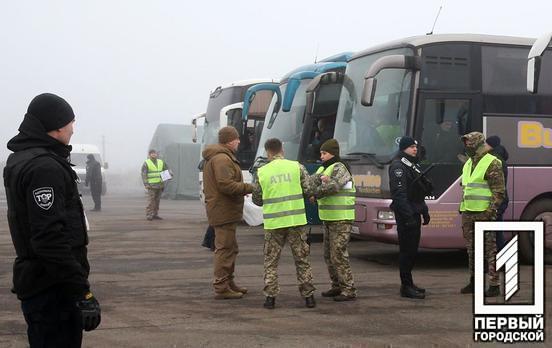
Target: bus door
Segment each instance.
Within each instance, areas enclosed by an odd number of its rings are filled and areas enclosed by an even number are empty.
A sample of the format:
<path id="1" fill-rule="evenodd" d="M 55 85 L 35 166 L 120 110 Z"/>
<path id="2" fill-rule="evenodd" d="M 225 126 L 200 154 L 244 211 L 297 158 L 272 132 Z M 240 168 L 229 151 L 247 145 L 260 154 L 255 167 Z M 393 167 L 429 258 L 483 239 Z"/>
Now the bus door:
<path id="1" fill-rule="evenodd" d="M 433 163 L 434 167 L 428 174 L 434 185 L 434 191 L 432 199 L 438 199 L 461 175 L 463 165 L 467 159 L 465 155 L 464 146 L 459 137 L 474 130 L 481 130 L 481 122 L 480 93 L 442 93 L 426 91 L 420 91 L 418 96 L 417 109 L 414 127 L 415 138 L 420 140 L 425 150 L 425 154 L 422 159 L 421 164 L 423 169 Z M 451 197 L 451 202 L 447 198 L 444 203 L 458 203 L 461 197 Z"/>

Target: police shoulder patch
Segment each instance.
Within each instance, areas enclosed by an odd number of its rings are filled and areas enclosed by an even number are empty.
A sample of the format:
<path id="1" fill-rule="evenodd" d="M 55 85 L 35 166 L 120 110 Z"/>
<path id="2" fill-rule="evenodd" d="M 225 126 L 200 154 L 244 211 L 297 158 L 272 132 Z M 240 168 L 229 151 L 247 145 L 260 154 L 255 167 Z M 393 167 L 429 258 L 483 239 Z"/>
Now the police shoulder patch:
<path id="1" fill-rule="evenodd" d="M 54 201 L 54 191 L 52 187 L 41 187 L 43 188 L 38 188 L 34 190 L 33 191 L 33 196 L 36 203 L 39 207 L 45 210 L 49 210 L 52 206 Z"/>
<path id="2" fill-rule="evenodd" d="M 397 178 L 401 178 L 403 174 L 403 169 L 399 168 L 398 168 L 394 170 L 394 173 Z"/>

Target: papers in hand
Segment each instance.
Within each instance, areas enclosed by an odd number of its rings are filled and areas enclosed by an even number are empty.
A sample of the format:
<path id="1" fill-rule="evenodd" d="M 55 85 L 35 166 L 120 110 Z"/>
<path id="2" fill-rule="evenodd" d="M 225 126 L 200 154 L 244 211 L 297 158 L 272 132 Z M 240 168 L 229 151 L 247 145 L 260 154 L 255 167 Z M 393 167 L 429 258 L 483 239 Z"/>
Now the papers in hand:
<path id="1" fill-rule="evenodd" d="M 343 185 L 342 189 L 352 189 L 353 187 L 353 183 L 352 181 L 348 181 L 345 185 Z"/>
<path id="2" fill-rule="evenodd" d="M 172 179 L 172 175 L 170 174 L 169 170 L 165 170 L 160 173 L 162 181 L 164 182 L 169 180 Z"/>

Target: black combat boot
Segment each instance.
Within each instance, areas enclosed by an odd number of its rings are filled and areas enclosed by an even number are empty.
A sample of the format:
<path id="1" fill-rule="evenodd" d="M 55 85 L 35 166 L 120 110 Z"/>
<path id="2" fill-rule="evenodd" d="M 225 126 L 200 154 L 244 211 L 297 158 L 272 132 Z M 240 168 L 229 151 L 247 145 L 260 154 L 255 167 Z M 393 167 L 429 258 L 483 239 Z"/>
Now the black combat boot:
<path id="1" fill-rule="evenodd" d="M 420 293 L 421 293 L 425 294 L 426 290 L 425 288 L 421 288 L 413 284 L 412 287 L 414 290 Z"/>
<path id="2" fill-rule="evenodd" d="M 498 286 L 489 286 L 489 287 L 485 292 L 484 296 L 487 297 L 496 297 L 500 295 L 500 287 Z"/>
<path id="3" fill-rule="evenodd" d="M 316 307 L 316 303 L 313 295 L 310 296 L 305 298 L 305 303 L 307 308 L 312 308 Z"/>
<path id="4" fill-rule="evenodd" d="M 263 305 L 264 308 L 269 309 L 274 309 L 275 307 L 275 297 L 269 296 L 267 296 Z"/>
<path id="5" fill-rule="evenodd" d="M 460 291 L 463 294 L 469 294 L 474 293 L 474 276 L 470 277 L 470 281 L 469 284 L 462 288 Z"/>
<path id="6" fill-rule="evenodd" d="M 341 294 L 341 290 L 338 288 L 331 288 L 330 290 L 322 292 L 322 296 L 325 297 L 333 297 L 337 296 Z"/>
<path id="7" fill-rule="evenodd" d="M 400 292 L 401 297 L 403 297 L 415 299 L 423 299 L 425 298 L 425 294 L 421 292 L 416 291 L 415 288 L 410 285 L 401 285 Z"/>

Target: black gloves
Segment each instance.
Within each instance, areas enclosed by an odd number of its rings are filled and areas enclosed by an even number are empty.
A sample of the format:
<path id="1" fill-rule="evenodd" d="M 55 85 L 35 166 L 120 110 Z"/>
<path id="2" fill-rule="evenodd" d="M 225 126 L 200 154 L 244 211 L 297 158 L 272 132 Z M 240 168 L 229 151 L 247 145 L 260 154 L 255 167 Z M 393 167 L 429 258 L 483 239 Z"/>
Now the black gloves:
<path id="1" fill-rule="evenodd" d="M 99 302 L 96 299 L 91 292 L 87 292 L 84 297 L 76 303 L 78 308 L 81 312 L 83 330 L 87 331 L 91 331 L 97 328 L 101 321 L 101 311 Z"/>
<path id="2" fill-rule="evenodd" d="M 428 212 L 424 212 L 423 215 L 423 221 L 422 225 L 428 225 L 430 221 L 430 216 Z"/>

